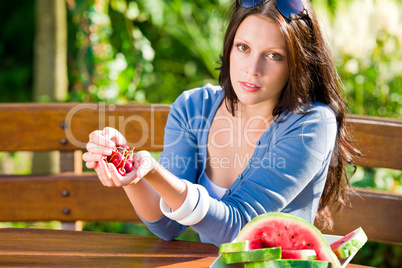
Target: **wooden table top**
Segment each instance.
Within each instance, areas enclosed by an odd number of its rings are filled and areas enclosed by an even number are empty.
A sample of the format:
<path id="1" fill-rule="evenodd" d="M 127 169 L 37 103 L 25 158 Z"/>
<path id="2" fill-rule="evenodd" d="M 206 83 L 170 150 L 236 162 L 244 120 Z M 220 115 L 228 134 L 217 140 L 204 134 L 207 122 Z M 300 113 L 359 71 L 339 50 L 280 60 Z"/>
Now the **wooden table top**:
<path id="1" fill-rule="evenodd" d="M 38 229 L 6 228 L 0 230 L 0 267 L 7 267 L 132 267 L 189 267 L 193 268 L 210 266 L 218 256 L 218 248 L 214 245 L 202 243 L 185 241 L 165 241 L 159 238 L 107 233 Z M 349 264 L 347 268 L 360 268 L 365 266 Z"/>

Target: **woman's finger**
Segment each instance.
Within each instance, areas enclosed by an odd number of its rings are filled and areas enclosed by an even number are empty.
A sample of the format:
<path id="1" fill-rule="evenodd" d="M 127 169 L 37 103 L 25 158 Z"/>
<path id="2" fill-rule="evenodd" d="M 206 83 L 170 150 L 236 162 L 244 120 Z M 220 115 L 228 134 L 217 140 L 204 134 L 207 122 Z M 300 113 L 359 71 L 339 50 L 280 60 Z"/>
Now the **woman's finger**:
<path id="1" fill-rule="evenodd" d="M 106 127 L 102 130 L 101 135 L 106 138 L 110 141 L 115 143 L 116 144 L 126 144 L 127 142 L 125 138 L 117 129 L 109 127 Z"/>
<path id="2" fill-rule="evenodd" d="M 109 163 L 108 166 L 113 180 L 116 186 L 126 186 L 128 185 L 137 183 L 141 178 L 138 178 L 137 175 L 137 170 L 135 169 L 128 173 L 127 172 L 125 176 L 121 176 L 118 172 L 115 166 L 111 163 Z"/>
<path id="3" fill-rule="evenodd" d="M 82 159 L 87 162 L 100 161 L 102 161 L 104 157 L 104 155 L 103 154 L 87 152 L 82 155 Z"/>
<path id="4" fill-rule="evenodd" d="M 115 185 L 119 187 L 122 186 L 122 177 L 118 172 L 115 166 L 111 163 L 107 164 L 108 170 Z"/>
<path id="5" fill-rule="evenodd" d="M 98 164 L 96 169 L 95 169 L 97 173 L 99 178 L 104 186 L 111 187 L 115 186 L 108 169 L 106 163 L 107 162 L 101 161 Z"/>
<path id="6" fill-rule="evenodd" d="M 90 162 L 86 162 L 85 164 L 88 169 L 95 169 L 97 165 L 97 162 L 95 161 L 88 161 Z"/>
<path id="7" fill-rule="evenodd" d="M 109 139 L 112 138 L 103 134 L 105 133 L 101 132 L 103 131 L 98 130 L 91 132 L 89 135 L 89 143 L 91 143 L 108 148 L 113 148 L 115 147 L 115 143 Z"/>

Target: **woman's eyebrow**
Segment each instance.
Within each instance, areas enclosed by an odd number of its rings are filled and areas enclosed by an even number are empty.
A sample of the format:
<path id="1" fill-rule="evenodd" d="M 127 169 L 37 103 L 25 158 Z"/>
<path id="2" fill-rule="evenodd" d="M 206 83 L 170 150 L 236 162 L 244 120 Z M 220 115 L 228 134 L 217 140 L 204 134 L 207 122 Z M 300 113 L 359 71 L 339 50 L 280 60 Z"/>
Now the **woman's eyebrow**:
<path id="1" fill-rule="evenodd" d="M 271 49 L 277 50 L 281 50 L 285 52 L 286 52 L 286 47 L 271 46 L 267 46 L 265 50 L 273 50 Z M 234 40 L 234 42 L 241 42 L 247 44 L 245 45 L 250 45 L 250 43 L 252 43 L 241 37 L 235 37 Z"/>

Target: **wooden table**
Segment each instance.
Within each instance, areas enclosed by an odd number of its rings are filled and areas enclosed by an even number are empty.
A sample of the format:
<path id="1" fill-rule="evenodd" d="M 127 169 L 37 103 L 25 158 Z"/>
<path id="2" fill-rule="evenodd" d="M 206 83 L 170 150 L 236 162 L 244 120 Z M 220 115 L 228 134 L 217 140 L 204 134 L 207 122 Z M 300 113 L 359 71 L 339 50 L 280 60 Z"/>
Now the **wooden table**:
<path id="1" fill-rule="evenodd" d="M 189 267 L 193 268 L 200 267 L 209 267 L 214 261 L 218 255 L 218 249 L 215 245 L 185 241 L 173 241 L 167 242 L 158 238 L 119 234 L 36 229 L 11 228 L 0 229 L 0 267 L 127 267 Z M 347 268 L 360 268 L 364 266 L 349 264 Z"/>

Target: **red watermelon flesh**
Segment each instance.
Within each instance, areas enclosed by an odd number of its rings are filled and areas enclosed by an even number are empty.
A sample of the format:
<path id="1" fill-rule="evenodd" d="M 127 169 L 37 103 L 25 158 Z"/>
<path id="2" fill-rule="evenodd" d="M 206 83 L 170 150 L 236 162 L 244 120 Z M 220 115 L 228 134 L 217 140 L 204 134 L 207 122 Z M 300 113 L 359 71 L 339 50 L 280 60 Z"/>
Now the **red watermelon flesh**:
<path id="1" fill-rule="evenodd" d="M 302 250 L 307 249 L 314 250 L 317 256 L 317 260 L 331 262 L 333 268 L 342 267 L 337 257 L 332 251 L 325 239 L 317 228 L 308 222 L 298 217 L 284 213 L 267 213 L 258 216 L 245 225 L 239 233 L 237 237 L 237 241 L 256 240 L 261 240 L 262 247 L 280 247 L 284 250 Z"/>

